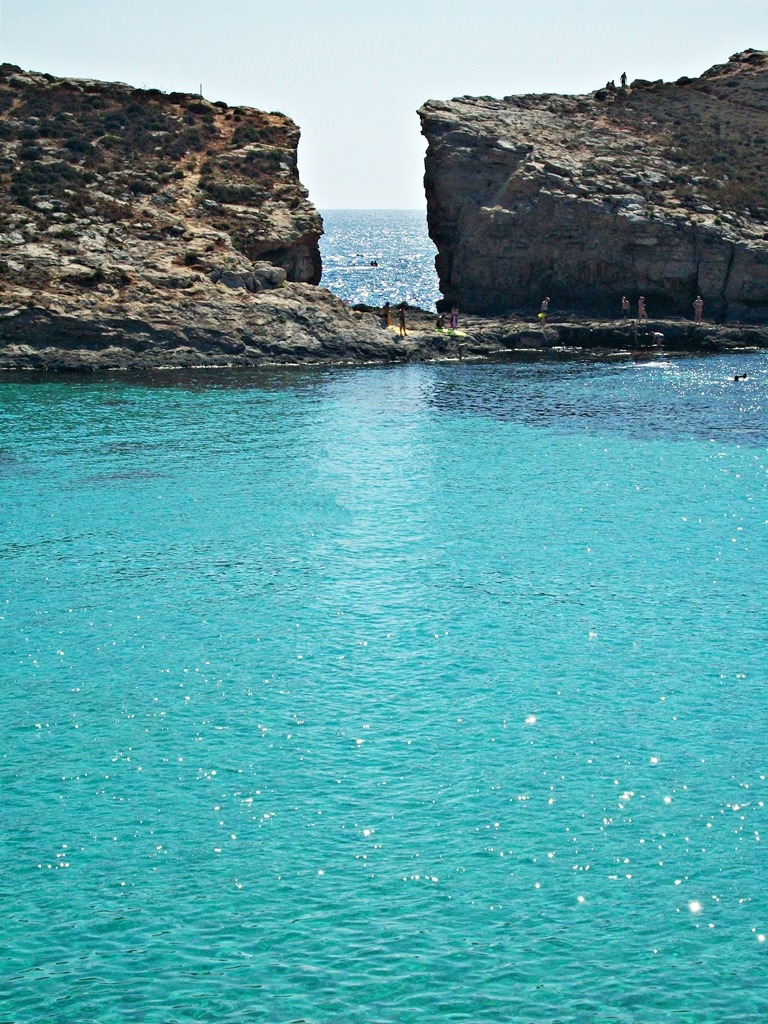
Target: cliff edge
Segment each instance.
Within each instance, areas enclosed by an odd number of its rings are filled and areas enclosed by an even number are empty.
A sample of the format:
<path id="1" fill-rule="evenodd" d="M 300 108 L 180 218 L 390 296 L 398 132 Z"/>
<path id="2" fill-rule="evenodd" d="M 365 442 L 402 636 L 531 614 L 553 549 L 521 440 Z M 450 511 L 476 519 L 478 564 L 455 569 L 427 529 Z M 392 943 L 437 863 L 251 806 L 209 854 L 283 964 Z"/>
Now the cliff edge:
<path id="1" fill-rule="evenodd" d="M 425 171 L 429 232 L 438 249 L 436 265 L 445 303 L 482 316 L 536 309 L 545 295 L 551 296 L 553 309 L 616 316 L 623 293 L 635 303 L 642 293 L 651 316 L 690 316 L 693 300 L 701 293 L 707 317 L 768 323 L 768 53 L 748 49 L 694 79 L 683 78 L 674 83 L 635 81 L 623 88 L 612 85 L 585 96 L 535 95 L 429 101 L 418 111 L 428 143 Z"/>
<path id="2" fill-rule="evenodd" d="M 316 285 L 322 273 L 318 245 L 323 223 L 299 179 L 297 165 L 298 127 L 285 115 L 209 102 L 197 96 L 87 80 L 59 79 L 3 64 L 0 75 L 0 367 L 93 368 L 227 364 L 381 357 L 381 328 Z"/>

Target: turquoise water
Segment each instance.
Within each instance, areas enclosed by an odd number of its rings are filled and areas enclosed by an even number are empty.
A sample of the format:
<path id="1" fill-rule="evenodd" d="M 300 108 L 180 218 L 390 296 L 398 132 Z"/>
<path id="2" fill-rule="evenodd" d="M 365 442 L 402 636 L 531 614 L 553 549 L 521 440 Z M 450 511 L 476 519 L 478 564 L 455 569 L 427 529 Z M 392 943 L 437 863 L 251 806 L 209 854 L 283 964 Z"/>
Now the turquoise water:
<path id="1" fill-rule="evenodd" d="M 272 1022 L 425 1024 L 435 1022 L 761 1022 L 768 1007 L 767 706 L 768 358 L 758 355 L 623 365 L 422 365 L 326 371 L 164 374 L 146 378 L 4 378 L 0 383 L 0 511 L 2 526 L 0 769 L 2 773 L 0 1019 L 5 1022 Z"/>
<path id="2" fill-rule="evenodd" d="M 322 212 L 325 232 L 320 241 L 323 266 L 322 284 L 347 302 L 379 306 L 388 301 L 393 305 L 403 302 L 431 311 L 441 296 L 435 269 L 436 248 L 429 238 L 426 220 L 426 210 L 326 210 Z"/>

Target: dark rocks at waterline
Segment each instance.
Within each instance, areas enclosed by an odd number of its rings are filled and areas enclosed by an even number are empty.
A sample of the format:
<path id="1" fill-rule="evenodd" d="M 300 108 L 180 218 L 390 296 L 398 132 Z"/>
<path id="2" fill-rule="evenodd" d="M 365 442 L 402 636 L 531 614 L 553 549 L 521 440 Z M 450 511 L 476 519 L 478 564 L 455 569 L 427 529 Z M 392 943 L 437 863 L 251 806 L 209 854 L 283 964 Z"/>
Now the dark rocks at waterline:
<path id="1" fill-rule="evenodd" d="M 458 331 L 437 328 L 435 314 L 411 307 L 406 308 L 406 337 L 400 338 L 397 323 L 386 329 L 383 309 L 374 307 L 352 309 L 325 290 L 308 285 L 287 285 L 279 289 L 255 295 L 243 291 L 240 310 L 199 302 L 187 309 L 185 319 L 150 326 L 144 321 L 118 309 L 98 320 L 58 314 L 46 308 L 0 308 L 0 370 L 63 371 L 289 365 L 340 365 L 401 362 L 505 359 L 620 358 L 665 354 L 735 352 L 768 349 L 768 326 L 720 325 L 673 320 L 638 322 L 575 319 L 546 323 L 514 318 L 461 317 Z"/>

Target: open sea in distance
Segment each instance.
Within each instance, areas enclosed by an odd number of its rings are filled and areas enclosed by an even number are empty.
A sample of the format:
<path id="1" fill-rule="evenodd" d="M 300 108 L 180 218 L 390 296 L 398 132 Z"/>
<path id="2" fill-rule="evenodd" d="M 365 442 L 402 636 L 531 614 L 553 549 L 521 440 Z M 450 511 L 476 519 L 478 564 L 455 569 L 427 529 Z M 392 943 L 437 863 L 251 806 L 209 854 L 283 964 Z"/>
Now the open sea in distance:
<path id="1" fill-rule="evenodd" d="M 767 354 L 610 364 L 426 364 L 359 368 L 0 377 L 0 771 L 2 775 L 0 1013 L 2 1024 L 453 1024 L 756 1024 L 768 1018 L 768 700 L 768 457 Z M 348 217 L 346 260 L 400 258 L 430 269 L 421 221 L 375 212 Z M 400 268 L 385 287 L 392 300 L 421 296 L 429 277 Z M 374 274 L 363 269 L 347 283 L 378 297 Z M 342 227 L 329 215 L 327 242 L 338 247 Z"/>
<path id="2" fill-rule="evenodd" d="M 325 234 L 321 239 L 323 266 L 322 284 L 348 302 L 379 306 L 388 301 L 394 306 L 402 302 L 427 310 L 433 310 L 440 295 L 434 261 L 437 250 L 428 235 L 425 210 L 336 210 L 323 212 Z"/>

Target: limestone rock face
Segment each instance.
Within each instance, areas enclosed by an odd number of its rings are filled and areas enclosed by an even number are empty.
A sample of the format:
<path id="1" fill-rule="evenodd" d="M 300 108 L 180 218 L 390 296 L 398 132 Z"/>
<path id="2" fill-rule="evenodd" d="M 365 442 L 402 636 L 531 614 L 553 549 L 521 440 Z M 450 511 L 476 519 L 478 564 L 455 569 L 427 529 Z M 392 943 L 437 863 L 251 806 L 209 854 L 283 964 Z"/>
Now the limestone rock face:
<path id="1" fill-rule="evenodd" d="M 635 81 L 627 89 L 606 88 L 586 96 L 512 96 L 502 99 L 464 97 L 447 102 L 429 101 L 419 111 L 428 146 L 425 175 L 429 231 L 438 249 L 436 265 L 446 305 L 486 316 L 538 308 L 544 295 L 551 296 L 550 309 L 617 315 L 622 294 L 634 303 L 644 294 L 650 315 L 690 315 L 694 298 L 703 295 L 707 317 L 768 321 L 768 53 L 747 50 L 696 78 L 670 84 Z"/>
<path id="2" fill-rule="evenodd" d="M 196 96 L 83 80 L 58 79 L 3 64 L 0 68 L 0 366 L 87 365 L 162 365 L 225 361 L 241 354 L 247 363 L 274 355 L 289 361 L 292 343 L 307 357 L 329 358 L 346 340 L 355 351 L 380 344 L 379 325 L 354 314 L 322 289 L 314 288 L 322 275 L 318 244 L 323 224 L 299 179 L 296 158 L 300 130 L 286 115 L 207 101 Z M 333 318 L 339 321 L 338 338 L 330 337 Z"/>

